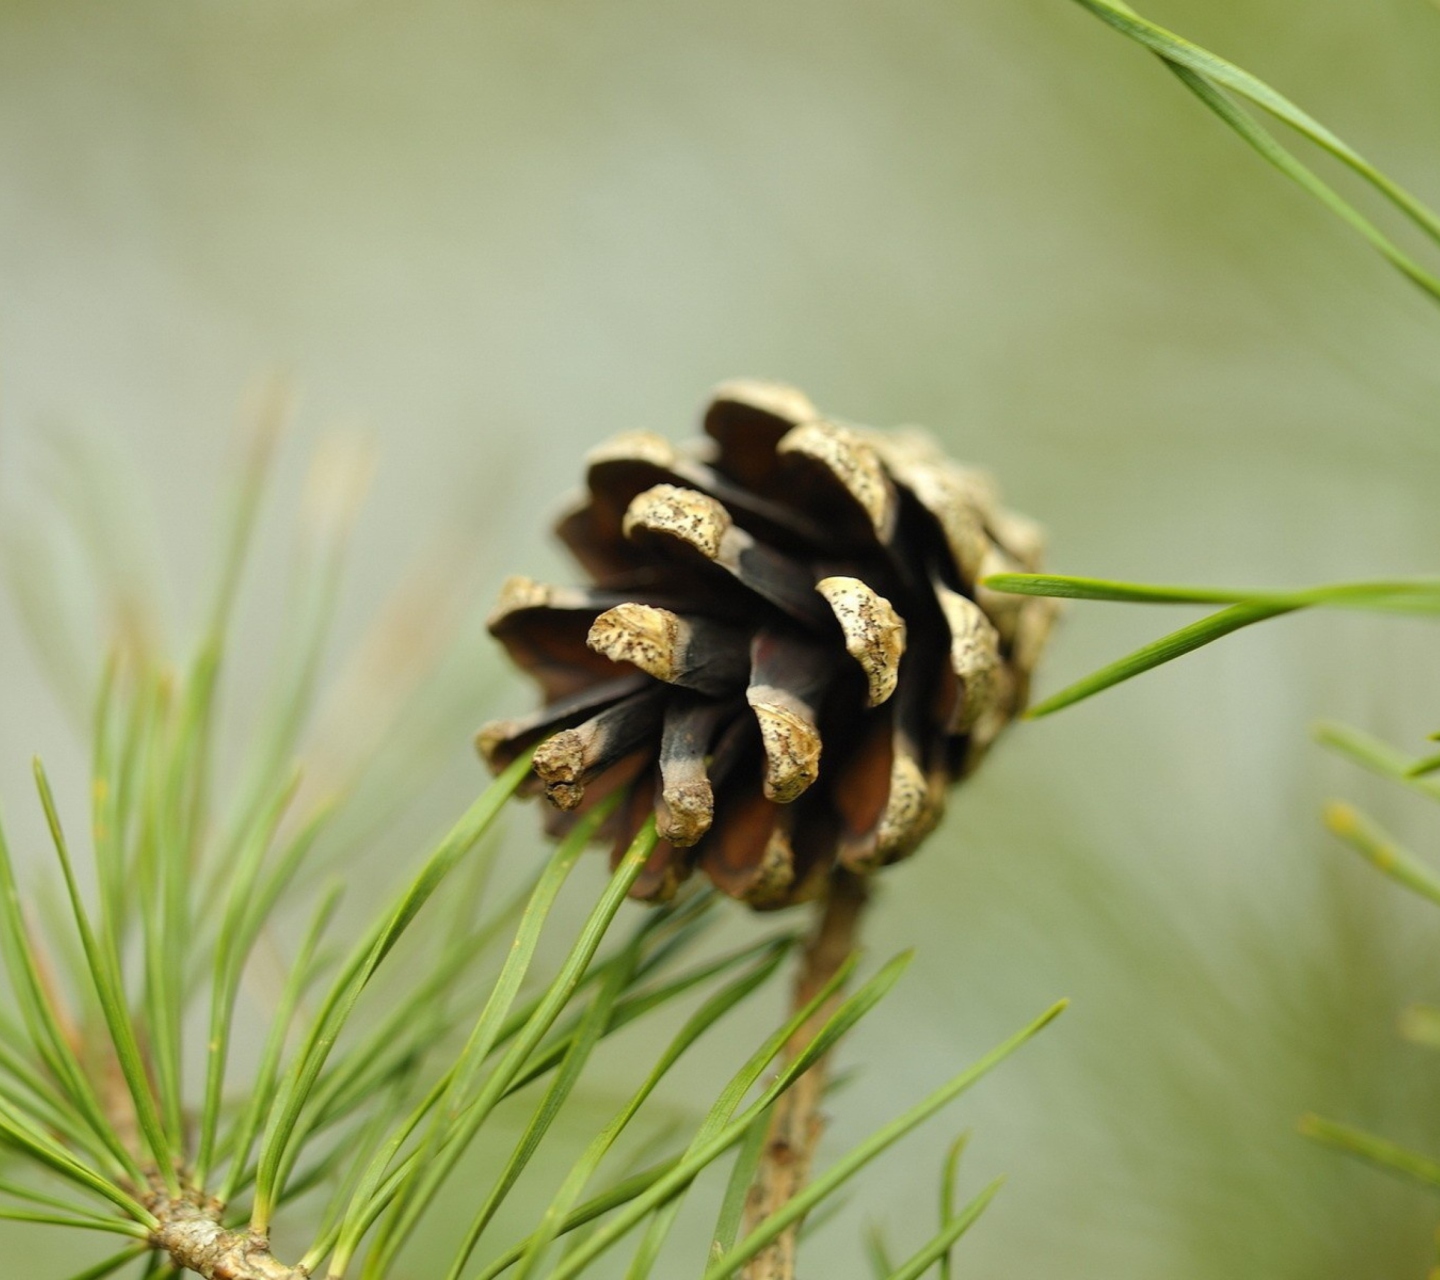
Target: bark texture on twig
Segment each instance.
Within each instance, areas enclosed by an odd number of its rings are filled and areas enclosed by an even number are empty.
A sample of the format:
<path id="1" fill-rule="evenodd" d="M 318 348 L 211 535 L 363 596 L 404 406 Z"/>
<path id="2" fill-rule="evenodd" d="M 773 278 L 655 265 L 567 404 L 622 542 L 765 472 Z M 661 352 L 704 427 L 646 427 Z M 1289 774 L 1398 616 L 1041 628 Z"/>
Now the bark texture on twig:
<path id="1" fill-rule="evenodd" d="M 808 1181 L 812 1160 L 825 1126 L 821 1105 L 827 1082 L 829 1059 L 827 1054 L 808 1071 L 775 1103 L 765 1147 L 746 1202 L 746 1231 L 750 1230 L 800 1192 Z M 831 979 L 855 947 L 859 920 L 868 895 L 865 879 L 840 869 L 833 873 L 815 931 L 805 948 L 793 995 L 793 1008 L 803 1007 Z M 794 1280 L 798 1222 L 750 1262 L 742 1273 L 742 1280 Z M 792 1060 L 831 1017 L 843 996 L 838 990 L 798 1031 L 787 1047 L 787 1060 Z"/>
<path id="2" fill-rule="evenodd" d="M 229 1231 L 219 1220 L 219 1209 L 211 1203 L 199 1204 L 187 1199 L 173 1200 L 166 1199 L 152 1206 L 160 1224 L 151 1236 L 155 1248 L 165 1251 L 177 1266 L 211 1280 L 308 1280 L 309 1273 L 302 1268 L 287 1266 L 272 1255 L 268 1240 L 245 1229 Z"/>

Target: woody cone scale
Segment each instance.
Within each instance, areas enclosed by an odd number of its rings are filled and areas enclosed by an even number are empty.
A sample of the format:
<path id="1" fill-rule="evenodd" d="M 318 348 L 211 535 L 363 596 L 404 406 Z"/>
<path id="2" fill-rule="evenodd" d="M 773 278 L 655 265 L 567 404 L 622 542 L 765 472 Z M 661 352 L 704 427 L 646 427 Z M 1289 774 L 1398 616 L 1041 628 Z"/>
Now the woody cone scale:
<path id="1" fill-rule="evenodd" d="M 666 900 L 697 869 L 723 891 L 760 909 L 779 908 L 820 895 L 836 867 L 863 876 L 911 854 L 939 821 L 949 785 L 970 773 L 1024 703 L 1031 673 L 1055 618 L 1053 601 L 991 593 L 978 583 L 990 573 L 1039 569 L 1044 535 L 1034 522 L 1004 509 L 987 474 L 948 459 L 927 434 L 911 429 L 884 432 L 827 420 L 799 390 L 773 383 L 738 381 L 718 387 L 704 413 L 702 439 L 679 446 L 648 432 L 622 434 L 588 455 L 585 492 L 559 520 L 556 532 L 592 581 L 587 587 L 550 586 L 522 577 L 508 579 L 488 625 L 514 661 L 538 683 L 545 703 L 534 714 L 488 724 L 476 737 L 480 753 L 497 772 L 534 747 L 528 790 L 544 792 L 556 835 L 604 797 L 621 790 L 623 799 L 602 829 L 618 859 L 653 810 L 661 839 L 632 892 L 641 899 Z"/>

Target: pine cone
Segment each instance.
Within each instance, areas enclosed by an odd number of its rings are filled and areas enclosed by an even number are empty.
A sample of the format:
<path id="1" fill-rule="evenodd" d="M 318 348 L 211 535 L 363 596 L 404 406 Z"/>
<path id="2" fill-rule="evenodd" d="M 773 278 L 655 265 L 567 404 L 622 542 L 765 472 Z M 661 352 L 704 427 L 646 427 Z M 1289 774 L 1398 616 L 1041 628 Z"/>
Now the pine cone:
<path id="1" fill-rule="evenodd" d="M 1038 569 L 1043 541 L 1038 525 L 1002 509 L 987 475 L 949 461 L 923 432 L 876 432 L 825 420 L 799 390 L 746 380 L 718 388 L 703 418 L 707 439 L 680 449 L 649 433 L 625 433 L 589 454 L 586 493 L 558 523 L 557 534 L 595 582 L 590 588 L 551 587 L 520 577 L 506 582 L 489 629 L 541 687 L 546 705 L 531 716 L 486 725 L 476 739 L 484 759 L 497 772 L 537 743 L 529 789 L 543 790 L 554 808 L 549 826 L 557 834 L 604 795 L 628 789 L 607 830 L 618 858 L 653 808 L 662 840 L 635 887 L 635 897 L 663 901 L 698 867 L 723 891 L 758 908 L 782 907 L 819 894 L 835 866 L 863 875 L 913 852 L 941 816 L 946 785 L 970 772 L 1025 701 L 1029 677 L 1056 614 L 1051 600 L 998 595 L 976 585 L 989 572 Z"/>

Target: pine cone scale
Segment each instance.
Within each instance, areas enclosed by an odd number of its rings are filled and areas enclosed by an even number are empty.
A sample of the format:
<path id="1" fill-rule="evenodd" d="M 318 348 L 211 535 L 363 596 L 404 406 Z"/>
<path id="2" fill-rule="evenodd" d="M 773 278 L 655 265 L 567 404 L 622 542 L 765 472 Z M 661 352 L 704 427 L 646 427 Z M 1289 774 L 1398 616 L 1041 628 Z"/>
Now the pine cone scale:
<path id="1" fill-rule="evenodd" d="M 547 797 L 556 807 L 567 811 L 577 808 L 584 798 L 587 785 L 641 747 L 661 726 L 665 697 L 660 687 L 649 685 L 617 702 L 574 728 L 566 729 L 544 740 L 535 750 L 532 766 L 535 774 L 544 784 Z"/>
<path id="2" fill-rule="evenodd" d="M 547 705 L 538 713 L 485 727 L 477 740 L 488 763 L 497 770 L 534 745 L 533 777 L 552 803 L 560 829 L 618 787 L 628 795 L 605 829 L 618 854 L 652 811 L 662 840 L 634 889 L 638 897 L 664 898 L 697 869 L 725 891 L 759 908 L 780 907 L 818 893 L 835 866 L 865 874 L 911 853 L 939 821 L 948 784 L 971 770 L 1019 709 L 1055 615 L 1050 601 L 997 596 L 976 584 L 994 565 L 1037 567 L 1043 543 L 1038 526 L 1003 509 L 987 477 L 952 462 L 915 432 L 887 434 L 825 420 L 801 392 L 774 384 L 736 383 L 719 388 L 704 416 L 705 444 L 683 448 L 650 433 L 626 433 L 590 453 L 584 500 L 563 516 L 557 531 L 595 581 L 593 588 L 550 588 L 523 578 L 509 581 L 489 625 L 514 661 L 540 684 Z"/>

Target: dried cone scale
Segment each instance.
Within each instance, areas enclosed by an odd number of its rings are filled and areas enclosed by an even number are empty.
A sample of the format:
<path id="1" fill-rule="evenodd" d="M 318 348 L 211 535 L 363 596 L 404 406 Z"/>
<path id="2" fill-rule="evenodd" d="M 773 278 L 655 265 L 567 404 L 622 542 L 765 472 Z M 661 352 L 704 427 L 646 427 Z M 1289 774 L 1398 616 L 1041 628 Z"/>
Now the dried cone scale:
<path id="1" fill-rule="evenodd" d="M 1054 618 L 1053 601 L 993 594 L 975 584 L 989 572 L 1038 569 L 1043 540 L 1039 526 L 1002 508 L 988 476 L 948 460 L 922 432 L 877 432 L 826 420 L 801 392 L 782 385 L 745 381 L 718 387 L 704 415 L 705 439 L 682 448 L 648 432 L 624 434 L 590 453 L 584 496 L 561 519 L 556 532 L 594 581 L 588 588 L 551 587 L 521 577 L 508 580 L 489 624 L 492 632 L 541 687 L 545 706 L 531 715 L 486 725 L 476 739 L 486 762 L 497 771 L 534 746 L 532 790 L 544 790 L 557 832 L 617 788 L 626 793 L 605 831 L 619 856 L 653 809 L 662 839 L 633 892 L 662 901 L 698 868 L 723 891 L 758 908 L 774 908 L 815 897 L 836 865 L 862 875 L 910 854 L 938 822 L 947 785 L 969 773 L 1024 702 L 1030 675 Z"/>

